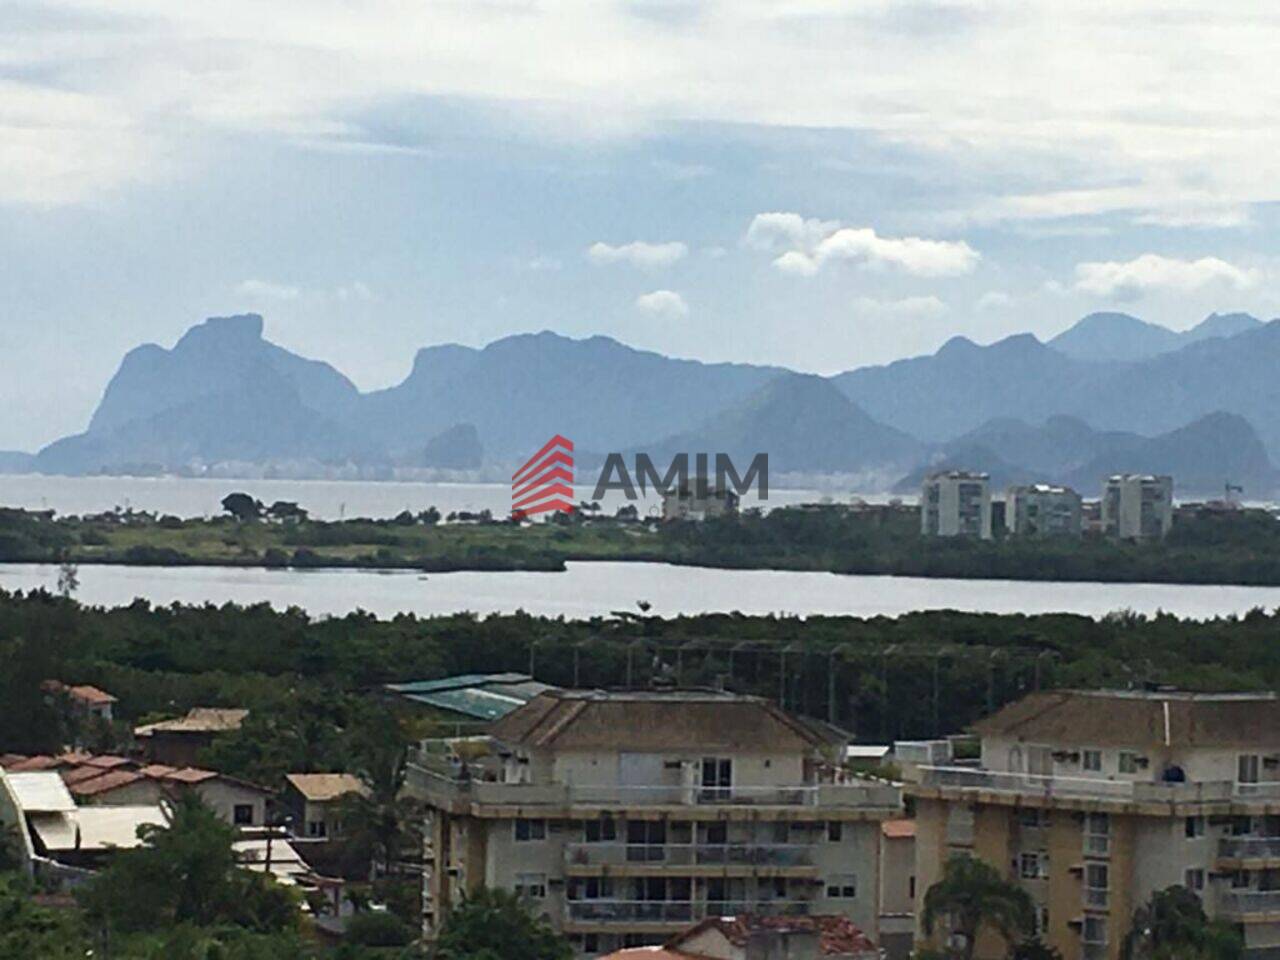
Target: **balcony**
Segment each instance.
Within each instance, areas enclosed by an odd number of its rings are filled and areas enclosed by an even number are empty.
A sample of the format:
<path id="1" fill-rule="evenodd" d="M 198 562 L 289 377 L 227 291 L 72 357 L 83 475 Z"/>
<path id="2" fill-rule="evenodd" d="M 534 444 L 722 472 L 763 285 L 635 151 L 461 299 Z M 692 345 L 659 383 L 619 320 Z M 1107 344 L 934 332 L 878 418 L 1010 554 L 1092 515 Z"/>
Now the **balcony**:
<path id="1" fill-rule="evenodd" d="M 411 794 L 441 805 L 456 803 L 519 807 L 555 807 L 628 808 L 650 806 L 704 807 L 709 806 L 813 807 L 828 809 L 898 809 L 900 795 L 896 787 L 878 783 L 745 786 L 705 788 L 696 786 L 649 786 L 541 784 L 518 784 L 461 778 L 417 762 L 411 762 L 407 769 L 406 786 Z"/>
<path id="2" fill-rule="evenodd" d="M 1237 836 L 1219 839 L 1218 854 L 1219 858 L 1235 860 L 1262 859 L 1280 859 L 1280 837 Z"/>
<path id="3" fill-rule="evenodd" d="M 922 766 L 917 768 L 916 782 L 923 787 L 1007 794 L 1051 800 L 1058 799 L 1106 800 L 1130 803 L 1196 803 L 1275 798 L 1280 798 L 1280 782 L 1260 784 L 1239 784 L 1228 781 L 1177 782 L 1114 780 L 1100 778 L 1042 775 L 995 771 L 972 767 Z"/>
<path id="4" fill-rule="evenodd" d="M 1108 908 L 1109 892 L 1107 889 L 1099 888 L 1084 888 L 1084 905 L 1087 909 L 1096 910 L 1104 910 Z"/>
<path id="5" fill-rule="evenodd" d="M 566 903 L 565 922 L 572 924 L 615 924 L 622 926 L 657 924 L 686 924 L 712 916 L 733 916 L 747 913 L 770 916 L 809 916 L 812 910 L 812 902 L 791 900 L 661 901 L 579 900 Z"/>
<path id="6" fill-rule="evenodd" d="M 565 847 L 565 866 L 618 866 L 651 864 L 676 867 L 699 866 L 791 867 L 813 866 L 813 846 L 796 844 L 704 844 L 569 843 Z"/>
<path id="7" fill-rule="evenodd" d="M 1226 915 L 1243 918 L 1262 915 L 1280 914 L 1280 891 L 1241 890 L 1221 893 L 1219 901 L 1220 910 Z"/>

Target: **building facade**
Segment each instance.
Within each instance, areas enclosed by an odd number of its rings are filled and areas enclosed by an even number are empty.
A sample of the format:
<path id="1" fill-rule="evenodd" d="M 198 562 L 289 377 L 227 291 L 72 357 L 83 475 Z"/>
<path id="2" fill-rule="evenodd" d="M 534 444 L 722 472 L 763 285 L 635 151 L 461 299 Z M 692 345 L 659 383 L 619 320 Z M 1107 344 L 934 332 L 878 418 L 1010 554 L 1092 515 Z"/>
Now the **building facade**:
<path id="1" fill-rule="evenodd" d="M 1026 889 L 1036 903 L 1039 934 L 1067 960 L 1118 960 L 1134 914 L 1156 891 L 1182 884 L 1200 895 L 1207 913 L 1241 925 L 1249 959 L 1280 957 L 1280 714 L 1280 702 L 1272 695 L 1062 691 L 1029 695 L 976 725 L 981 741 L 981 766 L 918 766 L 911 771 L 907 789 L 916 803 L 916 906 L 952 855 L 978 856 Z M 977 957 L 1004 957 L 1005 945 L 979 936 Z"/>
<path id="2" fill-rule="evenodd" d="M 989 475 L 963 471 L 944 471 L 928 475 L 923 484 L 921 499 L 921 531 L 924 536 L 955 536 L 988 539 L 992 539 L 992 513 Z"/>
<path id="3" fill-rule="evenodd" d="M 1076 491 L 1068 487 L 1045 484 L 1035 484 L 1009 487 L 1006 497 L 1006 524 L 1011 535 L 1027 537 L 1078 537 L 1082 535 L 1082 498 Z"/>
<path id="4" fill-rule="evenodd" d="M 1167 535 L 1173 523 L 1173 479 L 1168 476 L 1136 475 L 1114 475 L 1105 482 L 1102 500 L 1102 524 L 1105 535 L 1124 539 L 1158 539 Z"/>
<path id="5" fill-rule="evenodd" d="M 900 815 L 900 790 L 889 784 L 844 778 L 837 764 L 844 744 L 835 732 L 789 716 L 768 701 L 711 690 L 625 693 L 550 691 L 494 723 L 489 738 L 424 744 L 410 767 L 409 788 L 428 805 L 424 924 L 429 937 L 463 893 L 484 886 L 516 891 L 587 955 L 661 942 L 705 917 L 744 914 L 846 916 L 875 940 L 880 913 L 881 822 Z"/>

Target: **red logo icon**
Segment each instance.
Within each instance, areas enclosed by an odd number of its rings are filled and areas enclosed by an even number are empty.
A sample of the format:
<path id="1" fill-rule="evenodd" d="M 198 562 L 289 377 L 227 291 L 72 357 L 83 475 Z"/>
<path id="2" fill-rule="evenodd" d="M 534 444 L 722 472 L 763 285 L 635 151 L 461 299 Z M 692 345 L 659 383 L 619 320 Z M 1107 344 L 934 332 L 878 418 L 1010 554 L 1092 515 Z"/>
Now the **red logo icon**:
<path id="1" fill-rule="evenodd" d="M 557 512 L 572 513 L 574 509 L 574 477 L 573 442 L 558 434 L 552 438 L 512 476 L 512 517 L 522 519 L 542 513 Z"/>

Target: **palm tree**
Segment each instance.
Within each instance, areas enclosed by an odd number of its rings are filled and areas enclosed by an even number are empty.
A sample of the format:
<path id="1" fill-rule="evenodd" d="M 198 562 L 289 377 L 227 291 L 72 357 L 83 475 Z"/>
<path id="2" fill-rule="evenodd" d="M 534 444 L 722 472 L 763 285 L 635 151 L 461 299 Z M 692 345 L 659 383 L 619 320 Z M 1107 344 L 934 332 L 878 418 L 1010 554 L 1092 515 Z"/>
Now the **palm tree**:
<path id="1" fill-rule="evenodd" d="M 1209 920 L 1197 895 L 1183 886 L 1176 885 L 1154 893 L 1150 901 L 1135 911 L 1132 926 L 1122 945 L 1122 957 L 1126 960 L 1162 960 L 1166 958 L 1202 958 L 1206 960 L 1238 960 L 1244 950 L 1240 935 L 1231 925 L 1221 921 Z"/>
<path id="2" fill-rule="evenodd" d="M 942 879 L 930 887 L 925 896 L 923 920 L 925 932 L 931 934 L 935 925 L 944 917 L 950 918 L 951 931 L 964 937 L 962 953 L 964 960 L 972 960 L 979 928 L 985 924 L 995 929 L 1006 941 L 1013 943 L 1018 936 L 1032 933 L 1034 925 L 1034 903 L 1026 891 L 1004 878 L 989 864 L 968 856 L 954 856 L 946 863 Z"/>

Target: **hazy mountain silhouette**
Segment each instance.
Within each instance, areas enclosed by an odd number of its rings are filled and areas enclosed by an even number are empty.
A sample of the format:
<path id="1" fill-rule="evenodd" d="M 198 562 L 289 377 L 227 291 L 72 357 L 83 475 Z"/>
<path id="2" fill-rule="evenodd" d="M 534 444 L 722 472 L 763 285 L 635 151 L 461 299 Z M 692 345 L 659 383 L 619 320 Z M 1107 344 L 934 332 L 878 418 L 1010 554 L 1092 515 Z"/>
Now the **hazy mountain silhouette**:
<path id="1" fill-rule="evenodd" d="M 1215 337 L 1228 337 L 1261 327 L 1261 321 L 1245 313 L 1212 314 L 1196 326 L 1183 333 L 1121 313 L 1102 313 L 1089 314 L 1067 330 L 1048 341 L 1048 346 L 1075 359 L 1098 361 L 1138 361 L 1177 350 L 1192 343 Z"/>

